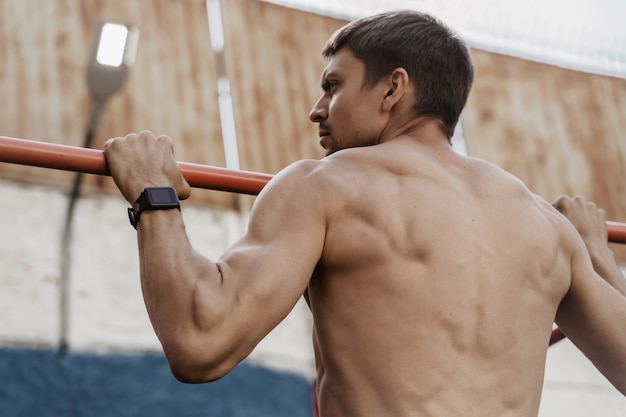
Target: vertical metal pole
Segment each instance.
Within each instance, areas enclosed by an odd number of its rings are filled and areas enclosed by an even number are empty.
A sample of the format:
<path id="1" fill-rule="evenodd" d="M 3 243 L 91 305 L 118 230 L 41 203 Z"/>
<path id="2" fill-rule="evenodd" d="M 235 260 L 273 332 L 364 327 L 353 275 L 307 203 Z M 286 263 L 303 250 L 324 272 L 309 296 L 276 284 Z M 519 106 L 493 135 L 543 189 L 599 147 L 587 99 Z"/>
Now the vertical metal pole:
<path id="1" fill-rule="evenodd" d="M 73 215 L 75 210 L 75 206 L 80 194 L 82 183 L 83 173 L 77 172 L 75 176 L 73 186 L 70 193 L 62 235 L 61 245 L 60 268 L 60 278 L 61 282 L 60 291 L 60 322 L 59 351 L 62 355 L 66 353 L 69 345 L 70 321 L 71 305 L 70 306 L 71 264 L 71 255 L 72 233 Z M 87 129 L 83 146 L 85 148 L 89 148 L 92 142 L 99 123 L 104 102 L 94 100 Z"/>
<path id="2" fill-rule="evenodd" d="M 225 49 L 225 38 L 222 14 L 221 0 L 206 0 L 207 15 L 211 46 L 213 52 L 216 65 L 217 81 L 218 103 L 219 112 L 224 150 L 225 154 L 226 168 L 234 170 L 240 170 L 240 160 L 238 150 L 238 146 L 231 92 L 231 86 L 226 65 L 224 53 Z M 243 195 L 239 194 L 235 196 L 235 207 L 240 216 L 240 225 L 241 230 L 245 230 L 246 206 Z"/>
<path id="3" fill-rule="evenodd" d="M 206 0 L 208 23 L 212 50 L 214 54 L 214 58 L 216 62 L 218 102 L 226 165 L 227 169 L 240 170 L 240 165 L 238 147 L 231 93 L 230 86 L 230 81 L 227 73 L 224 56 L 225 43 L 221 7 L 220 0 Z"/>

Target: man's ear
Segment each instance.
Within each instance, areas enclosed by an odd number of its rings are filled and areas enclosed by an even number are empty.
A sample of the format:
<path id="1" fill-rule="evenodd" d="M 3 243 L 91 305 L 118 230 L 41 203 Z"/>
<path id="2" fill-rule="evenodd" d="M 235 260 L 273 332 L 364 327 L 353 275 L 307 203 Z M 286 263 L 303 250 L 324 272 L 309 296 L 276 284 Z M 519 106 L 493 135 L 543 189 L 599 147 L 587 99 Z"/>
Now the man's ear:
<path id="1" fill-rule="evenodd" d="M 400 67 L 395 69 L 394 69 L 388 78 L 388 88 L 383 103 L 383 110 L 390 111 L 399 100 L 404 96 L 409 84 L 409 77 L 407 72 L 404 68 Z"/>

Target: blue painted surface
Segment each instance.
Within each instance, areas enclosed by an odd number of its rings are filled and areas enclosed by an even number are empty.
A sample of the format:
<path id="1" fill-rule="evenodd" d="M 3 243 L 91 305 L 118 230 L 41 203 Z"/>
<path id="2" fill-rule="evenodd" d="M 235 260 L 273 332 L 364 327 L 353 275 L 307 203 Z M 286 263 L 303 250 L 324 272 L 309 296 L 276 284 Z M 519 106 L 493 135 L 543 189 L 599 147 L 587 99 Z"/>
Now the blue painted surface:
<path id="1" fill-rule="evenodd" d="M 196 385 L 183 384 L 173 378 L 163 355 L 110 355 L 67 353 L 62 355 L 57 350 L 0 348 L 0 417 L 7 417 L 128 417 L 132 416 L 165 417 L 207 416 L 216 417 L 312 417 L 311 384 L 301 377 L 281 373 L 243 363 L 221 380 L 212 383 Z"/>

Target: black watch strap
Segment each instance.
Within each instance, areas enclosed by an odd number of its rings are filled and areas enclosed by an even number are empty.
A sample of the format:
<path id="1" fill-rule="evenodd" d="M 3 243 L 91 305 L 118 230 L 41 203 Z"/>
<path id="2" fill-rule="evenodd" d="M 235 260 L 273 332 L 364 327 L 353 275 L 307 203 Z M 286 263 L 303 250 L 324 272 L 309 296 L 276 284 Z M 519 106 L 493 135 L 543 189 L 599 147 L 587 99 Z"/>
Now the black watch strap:
<path id="1" fill-rule="evenodd" d="M 145 210 L 180 209 L 180 203 L 176 192 L 173 187 L 146 187 L 139 197 L 135 202 L 132 207 L 128 208 L 128 214 L 131 225 L 136 229 L 141 213 Z"/>

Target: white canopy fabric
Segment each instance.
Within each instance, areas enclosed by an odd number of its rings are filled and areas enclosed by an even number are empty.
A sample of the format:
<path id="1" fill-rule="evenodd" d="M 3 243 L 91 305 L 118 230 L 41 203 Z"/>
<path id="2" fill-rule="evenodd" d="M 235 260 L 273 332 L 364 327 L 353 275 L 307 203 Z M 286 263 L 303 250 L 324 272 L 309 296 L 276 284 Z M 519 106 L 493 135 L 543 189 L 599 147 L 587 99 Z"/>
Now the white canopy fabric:
<path id="1" fill-rule="evenodd" d="M 438 17 L 455 30 L 474 48 L 541 62 L 575 70 L 622 78 L 626 78 L 626 0 L 382 0 L 265 0 L 276 4 L 348 20 L 384 11 L 396 9 L 413 9 L 423 11 Z"/>

